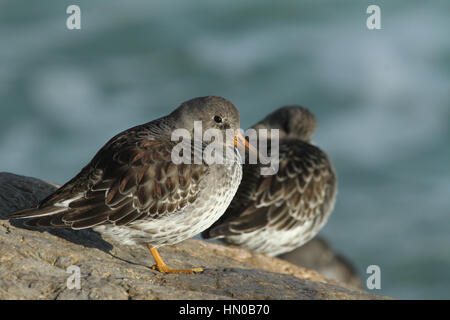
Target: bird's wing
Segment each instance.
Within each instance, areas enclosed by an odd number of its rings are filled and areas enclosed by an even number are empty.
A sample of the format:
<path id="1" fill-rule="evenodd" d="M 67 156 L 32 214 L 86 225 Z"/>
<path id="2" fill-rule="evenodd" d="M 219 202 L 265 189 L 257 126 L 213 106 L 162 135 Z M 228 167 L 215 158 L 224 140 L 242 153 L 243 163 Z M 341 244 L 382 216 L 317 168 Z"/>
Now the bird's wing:
<path id="1" fill-rule="evenodd" d="M 171 158 L 171 152 L 175 143 L 167 139 L 155 137 L 149 139 L 145 133 L 130 129 L 110 140 L 97 154 L 90 163 L 74 178 L 41 202 L 38 208 L 28 209 L 13 214 L 10 218 L 32 218 L 26 221 L 28 226 L 51 227 L 70 227 L 76 229 L 81 229 L 107 223 L 112 223 L 116 225 L 125 225 L 133 221 L 144 218 L 149 219 L 157 219 L 181 209 L 190 203 L 194 202 L 199 193 L 199 183 L 209 168 L 205 164 L 175 164 Z"/>
<path id="2" fill-rule="evenodd" d="M 224 215 L 211 227 L 202 234 L 206 238 L 214 238 L 251 232 L 268 226 L 272 226 L 279 230 L 287 230 L 306 221 L 322 217 L 329 209 L 330 201 L 334 201 L 336 189 L 336 178 L 334 170 L 327 156 L 318 148 L 305 142 L 297 141 L 290 143 L 280 143 L 280 157 L 279 170 L 275 175 L 265 176 L 259 174 L 260 165 L 245 165 L 243 179 L 234 199 Z"/>

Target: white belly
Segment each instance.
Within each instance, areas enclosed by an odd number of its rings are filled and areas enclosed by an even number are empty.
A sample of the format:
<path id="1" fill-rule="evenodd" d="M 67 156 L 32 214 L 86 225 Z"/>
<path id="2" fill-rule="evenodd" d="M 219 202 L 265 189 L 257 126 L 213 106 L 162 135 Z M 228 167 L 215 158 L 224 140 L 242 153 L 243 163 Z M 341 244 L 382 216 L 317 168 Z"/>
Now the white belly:
<path id="1" fill-rule="evenodd" d="M 242 177 L 242 166 L 238 163 L 233 163 L 233 165 L 227 166 L 222 166 L 223 170 L 217 170 L 202 183 L 199 196 L 193 203 L 186 206 L 183 210 L 160 218 L 148 219 L 144 219 L 133 222 L 126 226 L 104 225 L 94 227 L 94 230 L 103 234 L 108 237 L 127 245 L 148 244 L 157 247 L 164 245 L 177 243 L 194 236 L 200 233 L 212 225 L 227 209 L 237 190 Z M 217 175 L 220 175 L 220 185 L 211 185 L 211 181 L 217 181 Z"/>
<path id="2" fill-rule="evenodd" d="M 245 248 L 259 253 L 263 253 L 270 256 L 276 256 L 291 251 L 307 242 L 315 236 L 320 229 L 320 227 L 312 227 L 315 221 L 311 220 L 303 224 L 289 230 L 277 230 L 273 227 L 268 226 L 252 232 L 231 236 L 227 236 L 224 240 L 228 243 L 241 246 Z"/>

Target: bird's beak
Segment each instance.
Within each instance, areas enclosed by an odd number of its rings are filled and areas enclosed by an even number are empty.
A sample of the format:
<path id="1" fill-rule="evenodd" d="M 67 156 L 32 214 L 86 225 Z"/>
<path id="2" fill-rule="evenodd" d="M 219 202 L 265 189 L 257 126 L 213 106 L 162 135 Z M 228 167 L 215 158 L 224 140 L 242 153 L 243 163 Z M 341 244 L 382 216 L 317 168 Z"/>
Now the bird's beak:
<path id="1" fill-rule="evenodd" d="M 256 148 L 251 145 L 244 137 L 240 132 L 234 137 L 234 146 L 241 150 L 243 150 L 240 148 L 244 148 L 246 153 L 248 153 L 251 157 L 251 155 L 256 159 L 260 158 L 259 157 L 259 154 Z"/>

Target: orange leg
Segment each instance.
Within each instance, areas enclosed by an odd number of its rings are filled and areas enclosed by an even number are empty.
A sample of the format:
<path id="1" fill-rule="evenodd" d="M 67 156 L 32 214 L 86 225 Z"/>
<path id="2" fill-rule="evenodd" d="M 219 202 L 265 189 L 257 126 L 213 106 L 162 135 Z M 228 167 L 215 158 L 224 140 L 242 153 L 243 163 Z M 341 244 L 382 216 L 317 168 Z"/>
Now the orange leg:
<path id="1" fill-rule="evenodd" d="M 202 268 L 182 269 L 174 269 L 166 265 L 165 263 L 160 256 L 156 248 L 153 248 L 151 245 L 147 244 L 147 247 L 152 255 L 156 263 L 156 264 L 152 266 L 153 271 L 155 269 L 163 273 L 178 273 L 191 274 L 199 272 L 202 272 L 203 270 Z"/>

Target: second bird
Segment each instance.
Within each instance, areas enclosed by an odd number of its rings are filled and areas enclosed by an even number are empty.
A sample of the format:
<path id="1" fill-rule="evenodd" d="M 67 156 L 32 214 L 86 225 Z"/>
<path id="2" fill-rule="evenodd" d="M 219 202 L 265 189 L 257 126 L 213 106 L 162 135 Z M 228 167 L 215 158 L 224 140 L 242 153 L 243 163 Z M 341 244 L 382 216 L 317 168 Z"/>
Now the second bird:
<path id="1" fill-rule="evenodd" d="M 313 238 L 325 224 L 334 207 L 337 191 L 337 176 L 329 158 L 321 149 L 312 144 L 310 140 L 317 128 L 317 123 L 314 116 L 308 109 L 298 106 L 285 106 L 274 111 L 261 121 L 252 127 L 256 129 L 279 129 L 279 170 L 275 175 L 263 176 L 260 172 L 261 164 L 245 164 L 243 168 L 243 178 L 238 190 L 225 214 L 209 228 L 202 233 L 203 238 L 219 238 L 225 242 L 237 245 L 261 253 L 274 256 L 291 251 Z"/>

